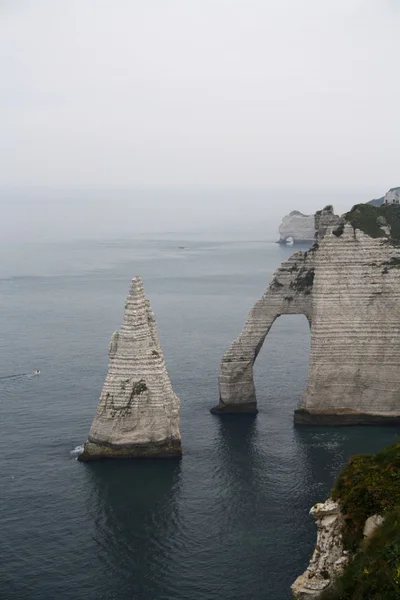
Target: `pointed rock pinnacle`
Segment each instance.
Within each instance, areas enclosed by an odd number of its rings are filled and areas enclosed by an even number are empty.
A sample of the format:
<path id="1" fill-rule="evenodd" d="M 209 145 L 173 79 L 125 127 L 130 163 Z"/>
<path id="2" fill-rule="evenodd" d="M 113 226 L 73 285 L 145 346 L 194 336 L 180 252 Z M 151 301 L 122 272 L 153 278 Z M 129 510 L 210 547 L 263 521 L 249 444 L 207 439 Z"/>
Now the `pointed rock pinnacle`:
<path id="1" fill-rule="evenodd" d="M 132 281 L 126 302 L 122 325 L 119 331 L 113 334 L 109 344 L 109 365 L 96 413 L 83 452 L 78 459 L 83 461 L 105 458 L 152 457 L 169 457 L 181 455 L 181 438 L 179 428 L 179 399 L 173 391 L 167 371 L 159 338 L 154 314 L 146 297 L 141 279 L 137 276 Z"/>

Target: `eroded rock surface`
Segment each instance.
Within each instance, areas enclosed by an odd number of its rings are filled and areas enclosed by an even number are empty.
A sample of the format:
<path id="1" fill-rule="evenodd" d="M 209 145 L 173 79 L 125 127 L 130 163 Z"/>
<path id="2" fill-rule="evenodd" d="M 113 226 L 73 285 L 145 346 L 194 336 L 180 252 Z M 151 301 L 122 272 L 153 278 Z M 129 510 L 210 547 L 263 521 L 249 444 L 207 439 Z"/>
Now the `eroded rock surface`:
<path id="1" fill-rule="evenodd" d="M 384 518 L 380 515 L 376 514 L 371 516 L 366 520 L 364 525 L 363 534 L 365 538 L 370 538 L 375 532 L 382 524 L 384 520 Z"/>
<path id="2" fill-rule="evenodd" d="M 317 535 L 317 540 L 313 555 L 306 571 L 298 577 L 291 587 L 294 597 L 298 600 L 309 600 L 318 597 L 343 571 L 349 559 L 348 552 L 343 549 L 343 518 L 339 504 L 330 499 L 325 502 L 317 504 L 310 509 L 310 514 L 315 517 L 318 530 Z"/>
<path id="3" fill-rule="evenodd" d="M 283 217 L 279 230 L 280 237 L 279 242 L 285 244 L 290 237 L 293 241 L 293 243 L 313 243 L 315 232 L 315 222 L 314 215 L 305 215 L 296 210 Z"/>
<path id="4" fill-rule="evenodd" d="M 307 252 L 298 251 L 281 265 L 275 273 L 272 281 L 263 296 L 256 303 L 250 312 L 243 331 L 225 354 L 221 364 L 219 380 L 220 403 L 210 411 L 216 413 L 234 413 L 241 412 L 248 413 L 257 412 L 255 391 L 253 375 L 253 366 L 267 334 L 276 318 L 283 314 L 304 314 L 311 322 L 312 312 L 312 298 L 311 293 L 314 275 L 315 248 Z"/>
<path id="5" fill-rule="evenodd" d="M 166 367 L 156 325 L 155 317 L 145 296 L 141 279 L 137 277 L 132 280 L 132 284 L 126 301 L 123 321 L 120 331 L 114 333 L 109 344 L 109 366 L 97 409 L 83 453 L 79 456 L 79 460 L 90 460 L 102 458 L 165 456 L 179 456 L 181 452 L 181 438 L 179 428 L 179 399 L 173 391 Z"/>
<path id="6" fill-rule="evenodd" d="M 390 237 L 390 227 L 374 224 L 373 233 L 381 237 L 373 237 L 355 226 L 355 222 L 365 223 L 353 210 L 351 222 L 334 214 L 330 206 L 316 214 L 317 240 L 310 251 L 296 253 L 281 265 L 263 296 L 256 303 L 250 312 L 243 330 L 225 354 L 221 362 L 219 382 L 220 403 L 212 412 L 256 412 L 257 408 L 253 376 L 253 364 L 275 319 L 282 314 L 305 314 L 311 325 L 311 345 L 308 384 L 302 400 L 295 414 L 295 422 L 300 423 L 328 425 L 333 424 L 368 424 L 388 422 L 400 423 L 400 370 L 398 366 L 400 358 L 400 242 Z M 387 213 L 392 219 L 392 233 L 398 222 L 395 214 Z M 400 211 L 400 207 L 389 210 Z"/>
<path id="7" fill-rule="evenodd" d="M 347 223 L 338 237 L 333 232 L 324 237 L 315 256 L 315 275 L 312 295 L 313 302 L 310 359 L 307 389 L 294 419 L 299 423 L 336 424 L 378 423 L 387 421 L 400 422 L 400 372 L 398 368 L 400 346 L 400 249 L 392 245 L 387 238 L 373 238 Z"/>

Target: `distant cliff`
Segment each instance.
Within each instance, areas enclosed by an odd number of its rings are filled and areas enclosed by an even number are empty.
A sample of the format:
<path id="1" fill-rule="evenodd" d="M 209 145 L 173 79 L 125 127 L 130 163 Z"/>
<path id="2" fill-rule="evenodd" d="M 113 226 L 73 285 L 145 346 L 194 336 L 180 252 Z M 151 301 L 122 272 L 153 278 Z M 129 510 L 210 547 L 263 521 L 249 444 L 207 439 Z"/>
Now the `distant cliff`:
<path id="1" fill-rule="evenodd" d="M 254 362 L 275 319 L 285 314 L 303 314 L 308 318 L 311 328 L 311 344 L 308 383 L 302 400 L 295 414 L 295 423 L 320 425 L 347 424 L 400 423 L 400 206 L 393 204 L 377 207 L 360 203 L 342 217 L 336 216 L 330 206 L 316 214 L 317 240 L 309 251 L 295 253 L 278 268 L 265 292 L 251 310 L 243 330 L 224 355 L 221 364 L 219 381 L 220 403 L 212 411 L 216 413 L 239 412 L 257 412 L 257 405 L 253 374 Z"/>
<path id="2" fill-rule="evenodd" d="M 298 577 L 292 586 L 293 596 L 298 600 L 362 600 L 398 600 L 400 596 L 400 443 L 396 443 L 378 453 L 353 456 L 336 481 L 329 500 L 324 503 L 315 505 L 310 512 L 317 519 L 318 535 L 313 556 L 306 571 Z"/>
<path id="3" fill-rule="evenodd" d="M 315 220 L 314 215 L 305 215 L 296 210 L 283 217 L 282 222 L 279 228 L 279 235 L 280 233 L 279 243 L 286 244 L 291 237 L 294 244 L 299 243 L 308 243 L 313 241 L 315 233 Z"/>
<path id="4" fill-rule="evenodd" d="M 390 204 L 394 203 L 396 204 L 400 204 L 400 187 L 394 187 L 396 188 L 391 188 L 383 197 L 371 200 L 367 203 L 376 206 L 380 206 L 383 204 Z"/>

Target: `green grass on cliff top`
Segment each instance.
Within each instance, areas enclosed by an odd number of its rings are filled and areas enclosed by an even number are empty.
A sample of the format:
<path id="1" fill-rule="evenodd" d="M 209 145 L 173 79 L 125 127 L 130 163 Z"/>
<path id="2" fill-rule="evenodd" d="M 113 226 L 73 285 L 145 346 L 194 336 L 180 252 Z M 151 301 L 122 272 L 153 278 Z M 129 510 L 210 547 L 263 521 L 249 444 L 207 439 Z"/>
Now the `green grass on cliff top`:
<path id="1" fill-rule="evenodd" d="M 400 242 L 400 205 L 389 204 L 380 206 L 376 206 L 369 204 L 356 204 L 349 212 L 344 215 L 345 220 L 349 222 L 355 229 L 359 229 L 373 238 L 388 237 L 381 227 L 385 221 L 391 229 L 390 239 Z"/>
<path id="2" fill-rule="evenodd" d="M 320 600 L 400 600 L 400 443 L 396 443 L 375 454 L 353 456 L 337 479 L 331 497 L 340 502 L 345 519 L 344 543 L 345 547 L 355 553 L 343 575 L 332 588 L 322 594 Z M 375 513 L 384 516 L 384 523 L 371 538 L 367 545 L 363 541 L 363 529 L 366 519 Z"/>
<path id="3" fill-rule="evenodd" d="M 387 515 L 385 521 L 371 538 L 367 546 L 361 549 L 350 562 L 345 572 L 334 585 L 320 596 L 320 600 L 400 600 L 400 511 L 396 510 Z"/>
<path id="4" fill-rule="evenodd" d="M 333 499 L 340 502 L 346 525 L 344 535 L 345 547 L 351 550 L 357 547 L 363 536 L 363 529 L 365 521 L 369 516 L 376 514 L 384 514 L 395 509 L 400 505 L 400 442 L 388 447 L 376 454 L 365 454 L 353 456 L 337 479 L 332 492 Z"/>

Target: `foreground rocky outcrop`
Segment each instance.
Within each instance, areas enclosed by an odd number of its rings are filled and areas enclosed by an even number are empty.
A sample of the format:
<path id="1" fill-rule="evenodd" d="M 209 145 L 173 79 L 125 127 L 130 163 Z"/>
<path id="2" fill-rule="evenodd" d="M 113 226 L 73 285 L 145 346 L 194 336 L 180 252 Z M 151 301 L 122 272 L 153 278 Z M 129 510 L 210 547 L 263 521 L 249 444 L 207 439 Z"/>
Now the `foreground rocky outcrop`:
<path id="1" fill-rule="evenodd" d="M 285 244 L 288 242 L 289 238 L 291 238 L 294 244 L 313 243 L 315 232 L 315 224 L 314 215 L 306 215 L 296 210 L 283 217 L 279 230 L 280 237 L 278 243 Z"/>
<path id="2" fill-rule="evenodd" d="M 374 455 L 359 455 L 352 457 L 336 481 L 332 493 L 332 498 L 322 504 L 315 505 L 310 511 L 317 519 L 318 533 L 316 546 L 308 568 L 292 585 L 293 596 L 297 600 L 355 600 L 367 599 L 372 600 L 397 600 L 400 596 L 400 444 L 396 443 Z"/>
<path id="3" fill-rule="evenodd" d="M 318 529 L 316 546 L 307 570 L 295 580 L 291 588 L 294 596 L 298 600 L 305 600 L 319 597 L 322 591 L 326 589 L 338 576 L 342 574 L 348 561 L 348 551 L 344 550 L 343 539 L 344 519 L 338 503 L 329 498 L 326 502 L 317 504 L 311 508 L 310 513 L 316 520 Z"/>
<path id="4" fill-rule="evenodd" d="M 181 456 L 181 438 L 179 428 L 179 399 L 173 391 L 166 367 L 158 334 L 155 318 L 145 294 L 140 277 L 132 279 L 132 284 L 126 301 L 123 321 L 120 331 L 114 333 L 109 344 L 109 365 L 96 413 L 83 452 L 78 458 L 83 461 L 105 458 L 157 457 Z"/>
<path id="5" fill-rule="evenodd" d="M 305 314 L 311 325 L 311 345 L 308 384 L 302 400 L 294 415 L 297 423 L 326 425 L 343 424 L 400 423 L 400 280 L 400 207 L 393 205 L 379 207 L 363 204 L 355 207 L 342 218 L 334 215 L 330 206 L 316 215 L 317 239 L 310 251 L 296 253 L 277 270 L 269 287 L 250 312 L 244 329 L 225 354 L 221 362 L 219 382 L 220 403 L 212 412 L 253 412 L 257 410 L 252 366 L 275 319 L 284 314 Z"/>

